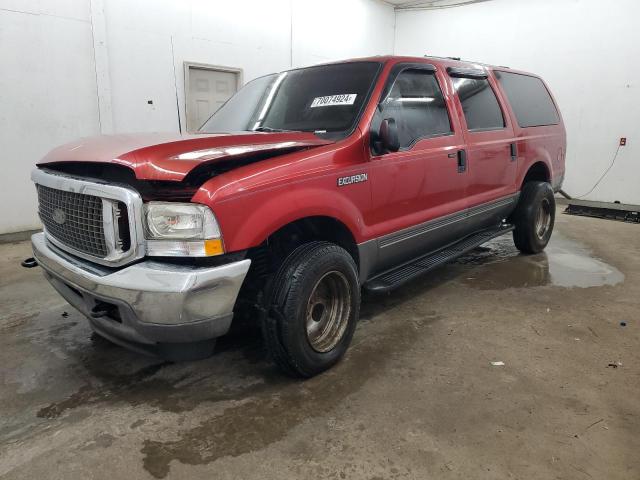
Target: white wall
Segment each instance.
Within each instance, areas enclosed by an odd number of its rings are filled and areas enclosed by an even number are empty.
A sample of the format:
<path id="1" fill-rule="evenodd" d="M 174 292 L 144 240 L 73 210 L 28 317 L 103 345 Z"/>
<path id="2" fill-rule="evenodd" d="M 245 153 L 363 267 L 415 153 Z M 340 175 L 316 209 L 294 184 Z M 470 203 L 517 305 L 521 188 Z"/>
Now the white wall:
<path id="1" fill-rule="evenodd" d="M 310 2 L 299 0 L 250 0 L 218 3 L 207 0 L 104 0 L 115 132 L 178 130 L 174 81 L 174 66 L 183 128 L 185 118 L 183 61 L 242 68 L 245 82 L 262 75 L 289 68 L 356 56 L 392 53 L 393 43 L 394 12 L 391 7 L 375 0 L 362 0 Z M 149 99 L 153 99 L 153 105 L 146 104 Z"/>
<path id="2" fill-rule="evenodd" d="M 621 149 L 614 166 L 602 182 L 586 199 L 640 204 L 640 35 L 637 22 L 640 17 L 640 3 L 636 0 L 620 0 L 605 2 L 601 0 L 494 0 L 489 2 L 449 9 L 396 12 L 396 54 L 454 56 L 531 71 L 541 75 L 549 84 L 558 102 L 566 124 L 568 136 L 567 174 L 563 190 L 575 196 L 586 193 L 611 163 L 620 137 L 627 137 L 628 145 Z"/>
<path id="3" fill-rule="evenodd" d="M 35 0 L 0 0 L 0 165 L 2 169 L 0 175 L 0 233 L 24 230 L 37 227 L 35 190 L 28 178 L 35 162 L 54 146 L 75 138 L 99 133 L 98 110 L 95 100 L 96 88 L 88 4 L 87 0 L 65 0 L 46 2 Z"/>
<path id="4" fill-rule="evenodd" d="M 0 0 L 0 137 L 2 174 L 0 181 L 0 234 L 38 227 L 34 189 L 28 175 L 37 160 L 55 146 L 73 139 L 102 132 L 177 131 L 176 85 L 183 128 L 185 116 L 184 109 L 183 61 L 197 62 L 243 68 L 245 81 L 272 71 L 348 57 L 390 53 L 405 54 L 450 55 L 529 70 L 541 74 L 550 85 L 560 105 L 567 126 L 569 141 L 565 190 L 574 195 L 585 194 L 611 162 L 620 136 L 626 136 L 629 144 L 620 151 L 614 168 L 587 199 L 640 204 L 640 84 L 640 37 L 635 21 L 640 17 L 640 2 L 633 0 L 498 0 L 465 7 L 426 11 L 394 12 L 391 7 L 377 0 L 330 0 L 319 2 L 300 0 L 246 0 L 222 3 L 203 0 Z"/>
<path id="5" fill-rule="evenodd" d="M 293 63 L 297 66 L 304 66 L 332 60 L 371 55 L 385 55 L 393 53 L 395 16 L 391 7 L 378 1 L 356 0 L 324 0 L 319 2 L 306 0 L 293 0 Z"/>
<path id="6" fill-rule="evenodd" d="M 82 136 L 113 132 L 178 131 L 177 89 L 181 123 L 185 127 L 183 61 L 242 68 L 245 82 L 261 75 L 288 68 L 349 57 L 393 53 L 395 15 L 391 7 L 377 0 L 330 0 L 319 2 L 300 0 L 245 0 L 229 2 L 197 0 L 0 0 L 0 139 L 3 173 L 0 182 L 0 204 L 4 208 L 0 220 L 0 234 L 38 227 L 35 193 L 28 174 L 38 159 L 55 146 Z"/>
<path id="7" fill-rule="evenodd" d="M 177 86 L 183 130 L 185 125 L 183 61 L 243 68 L 245 81 L 264 74 L 288 68 L 290 64 L 291 7 L 289 0 L 252 1 L 219 3 L 203 0 L 182 1 L 178 0 L 145 0 L 133 2 L 126 0 L 105 0 L 105 11 L 114 125 L 115 132 L 158 131 L 178 131 L 175 82 Z M 148 105 L 147 100 L 153 100 L 153 105 Z"/>

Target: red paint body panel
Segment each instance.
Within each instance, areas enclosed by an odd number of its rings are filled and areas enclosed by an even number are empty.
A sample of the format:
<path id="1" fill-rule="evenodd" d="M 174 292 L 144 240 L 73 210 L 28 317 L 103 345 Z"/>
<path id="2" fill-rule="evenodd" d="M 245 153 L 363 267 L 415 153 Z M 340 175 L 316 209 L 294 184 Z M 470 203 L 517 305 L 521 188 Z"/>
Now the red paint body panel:
<path id="1" fill-rule="evenodd" d="M 400 229 L 466 208 L 465 189 L 465 180 L 456 172 L 456 158 L 449 158 L 448 154 L 463 148 L 463 139 L 460 127 L 455 116 L 449 115 L 454 135 L 418 140 L 411 149 L 370 157 L 372 173 L 371 177 L 374 202 L 374 210 L 370 218 L 377 236 L 384 235 Z M 447 102 L 451 93 L 444 74 L 440 71 L 435 74 Z"/>
<path id="2" fill-rule="evenodd" d="M 225 247 L 230 251 L 239 250 L 260 244 L 271 233 L 290 222 L 309 216 L 327 216 L 335 218 L 345 224 L 353 234 L 357 242 L 362 242 L 373 235 L 366 227 L 363 218 L 371 208 L 371 195 L 368 181 L 345 188 L 337 188 L 337 178 L 367 172 L 367 165 L 363 160 L 363 146 L 362 135 L 354 134 L 348 139 L 333 145 L 320 147 L 309 151 L 301 151 L 247 165 L 210 180 L 203 185 L 193 198 L 194 202 L 210 205 L 219 220 L 225 239 Z"/>
<path id="3" fill-rule="evenodd" d="M 515 183 L 517 163 L 511 160 L 510 145 L 514 140 L 513 121 L 507 109 L 507 103 L 492 75 L 489 75 L 488 80 L 501 108 L 505 124 L 503 129 L 487 131 L 468 131 L 461 103 L 455 94 L 451 98 L 459 120 L 464 127 L 464 133 L 468 164 L 468 175 L 466 193 L 469 208 L 516 192 L 518 188 Z"/>
<path id="4" fill-rule="evenodd" d="M 447 72 L 446 67 L 473 67 L 470 63 L 444 59 L 404 57 L 374 57 L 367 60 L 383 63 L 384 67 L 357 127 L 349 137 L 334 143 L 309 133 L 250 133 L 238 135 L 120 135 L 83 140 L 55 149 L 42 160 L 41 164 L 72 161 L 111 162 L 131 168 L 138 179 L 180 181 L 194 168 L 203 163 L 238 157 L 258 151 L 287 151 L 282 155 L 244 165 L 209 179 L 199 189 L 191 201 L 210 206 L 219 220 L 227 253 L 258 246 L 271 234 L 288 223 L 307 216 L 327 216 L 339 220 L 350 230 L 356 242 L 360 243 L 517 192 L 529 168 L 536 162 L 543 162 L 547 167 L 552 184 L 557 185 L 564 174 L 565 132 L 561 117 L 559 125 L 523 129 L 517 126 L 513 112 L 489 66 L 489 80 L 504 113 L 506 128 L 497 131 L 467 132 L 463 111 Z M 376 156 L 371 153 L 369 128 L 390 71 L 398 63 L 427 63 L 436 66 L 436 75 L 448 106 L 453 131 L 452 135 L 420 140 L 408 150 Z M 338 177 L 367 173 L 368 181 L 343 187 L 337 185 Z M 464 174 L 458 174 L 455 153 L 464 148 L 468 154 L 468 168 Z M 519 155 L 515 161 L 511 161 L 510 146 L 514 141 L 517 145 Z"/>

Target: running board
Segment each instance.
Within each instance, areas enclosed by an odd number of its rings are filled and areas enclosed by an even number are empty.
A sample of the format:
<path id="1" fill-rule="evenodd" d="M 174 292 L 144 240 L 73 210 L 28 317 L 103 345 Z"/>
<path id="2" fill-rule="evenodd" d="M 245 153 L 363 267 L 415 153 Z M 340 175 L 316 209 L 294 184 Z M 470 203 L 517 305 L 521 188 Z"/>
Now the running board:
<path id="1" fill-rule="evenodd" d="M 366 291 L 378 293 L 390 291 L 462 255 L 484 243 L 494 238 L 514 230 L 514 226 L 509 224 L 503 224 L 501 227 L 492 229 L 484 230 L 463 239 L 438 251 L 422 256 L 417 259 L 374 277 L 365 283 L 363 287 Z"/>

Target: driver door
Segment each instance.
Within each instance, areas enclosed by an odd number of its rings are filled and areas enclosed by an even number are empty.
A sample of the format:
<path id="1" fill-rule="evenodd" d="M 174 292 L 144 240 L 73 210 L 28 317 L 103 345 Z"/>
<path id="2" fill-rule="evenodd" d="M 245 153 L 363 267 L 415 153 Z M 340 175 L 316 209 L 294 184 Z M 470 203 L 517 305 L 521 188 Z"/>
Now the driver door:
<path id="1" fill-rule="evenodd" d="M 449 85 L 431 64 L 399 64 L 392 69 L 378 109 L 371 125 L 371 136 L 376 139 L 382 119 L 393 118 L 397 126 L 400 148 L 397 152 L 372 152 L 370 160 L 370 177 L 372 192 L 372 206 L 370 222 L 378 238 L 378 260 L 375 270 L 380 272 L 446 245 L 457 239 L 463 230 L 464 212 L 467 205 L 465 194 L 467 183 L 466 155 L 463 135 L 455 117 L 451 115 L 451 93 L 441 87 Z"/>

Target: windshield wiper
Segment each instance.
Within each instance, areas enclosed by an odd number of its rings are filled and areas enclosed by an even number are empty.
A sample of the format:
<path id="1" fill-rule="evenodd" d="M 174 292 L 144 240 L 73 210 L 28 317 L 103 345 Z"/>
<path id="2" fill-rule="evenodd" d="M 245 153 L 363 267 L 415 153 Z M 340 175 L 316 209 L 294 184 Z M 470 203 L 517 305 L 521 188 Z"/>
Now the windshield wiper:
<path id="1" fill-rule="evenodd" d="M 281 129 L 263 126 L 261 126 L 253 129 L 250 131 L 265 132 L 293 132 L 297 130 L 295 130 Z"/>

